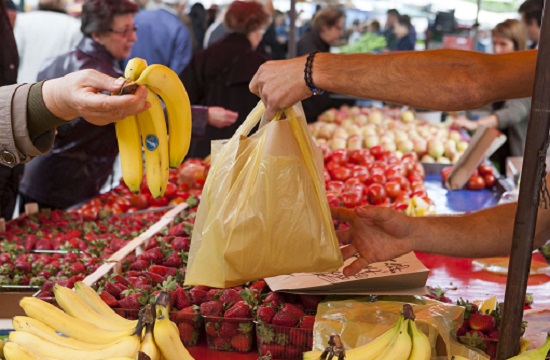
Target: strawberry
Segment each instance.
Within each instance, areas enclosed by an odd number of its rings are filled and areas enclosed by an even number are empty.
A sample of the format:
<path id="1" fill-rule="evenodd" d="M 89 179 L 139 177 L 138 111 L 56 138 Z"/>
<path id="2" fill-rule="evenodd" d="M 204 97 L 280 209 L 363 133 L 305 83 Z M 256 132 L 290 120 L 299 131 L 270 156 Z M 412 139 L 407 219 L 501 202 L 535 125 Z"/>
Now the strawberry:
<path id="1" fill-rule="evenodd" d="M 16 259 L 15 265 L 15 269 L 19 271 L 20 273 L 25 274 L 31 274 L 32 272 L 32 264 L 27 261 L 17 261 Z"/>
<path id="2" fill-rule="evenodd" d="M 265 356 L 269 351 L 271 353 L 273 358 L 277 358 L 282 356 L 284 354 L 285 348 L 282 346 L 276 343 L 265 343 L 260 346 L 260 348 L 261 354 Z"/>
<path id="3" fill-rule="evenodd" d="M 130 285 L 126 278 L 125 278 L 121 275 L 115 275 L 112 280 L 115 283 L 122 284 L 126 286 Z"/>
<path id="4" fill-rule="evenodd" d="M 149 272 L 155 273 L 163 277 L 167 274 L 167 270 L 166 266 L 160 265 L 151 265 L 148 270 L 149 270 Z"/>
<path id="5" fill-rule="evenodd" d="M 168 256 L 164 262 L 162 262 L 163 265 L 169 267 L 178 268 L 182 265 L 182 261 L 177 252 L 174 251 L 173 253 Z"/>
<path id="6" fill-rule="evenodd" d="M 238 302 L 243 300 L 243 299 L 236 290 L 232 289 L 224 289 L 220 297 L 220 302 L 226 307 L 230 307 L 234 304 Z"/>
<path id="7" fill-rule="evenodd" d="M 497 329 L 493 329 L 486 333 L 486 335 L 488 339 L 497 340 L 499 339 L 499 330 Z"/>
<path id="8" fill-rule="evenodd" d="M 268 324 L 271 323 L 272 319 L 276 312 L 276 310 L 270 306 L 266 305 L 260 305 L 257 310 L 257 317 L 259 321 L 263 322 Z"/>
<path id="9" fill-rule="evenodd" d="M 7 253 L 4 253 L 0 254 L 0 265 L 2 265 L 8 263 L 8 264 L 12 262 L 11 254 L 6 252 Z"/>
<path id="10" fill-rule="evenodd" d="M 127 243 L 128 242 L 124 240 L 119 238 L 115 238 L 113 239 L 112 239 L 109 245 L 109 249 L 115 252 L 119 250 L 124 247 Z"/>
<path id="11" fill-rule="evenodd" d="M 53 245 L 51 240 L 49 239 L 43 238 L 39 240 L 34 245 L 34 249 L 37 250 L 53 250 Z"/>
<path id="12" fill-rule="evenodd" d="M 190 237 L 186 237 L 176 236 L 176 238 L 175 236 L 170 244 L 172 249 L 178 252 L 182 251 L 189 252 L 190 246 Z"/>
<path id="13" fill-rule="evenodd" d="M 148 271 L 150 272 L 146 272 L 147 277 L 148 277 L 153 285 L 160 284 L 162 284 L 164 280 L 164 279 L 161 275 Z"/>
<path id="14" fill-rule="evenodd" d="M 114 296 L 109 293 L 105 291 L 103 291 L 100 295 L 101 298 L 108 306 L 113 307 L 117 307 L 119 304 L 117 300 Z"/>
<path id="15" fill-rule="evenodd" d="M 180 322 L 178 325 L 180 336 L 181 341 L 186 345 L 193 343 L 193 338 L 195 337 L 196 338 L 195 334 L 195 330 L 193 326 L 193 325 L 190 324 L 185 322 Z"/>
<path id="16" fill-rule="evenodd" d="M 239 334 L 239 324 L 234 322 L 223 321 L 220 325 L 219 336 L 222 337 L 226 338 L 230 338 L 238 334 Z"/>
<path id="17" fill-rule="evenodd" d="M 160 245 L 159 240 L 157 238 L 153 238 L 155 239 L 152 239 L 146 244 L 145 251 L 149 250 L 153 248 L 161 246 Z"/>
<path id="18" fill-rule="evenodd" d="M 214 339 L 214 349 L 220 350 L 227 351 L 231 349 L 230 339 L 218 337 Z"/>
<path id="19" fill-rule="evenodd" d="M 303 295 L 299 295 L 301 302 L 306 310 L 315 310 L 316 312 L 318 304 L 324 299 L 324 297 L 319 295 L 305 295 L 301 294 Z"/>
<path id="20" fill-rule="evenodd" d="M 217 317 L 221 316 L 223 309 L 223 307 L 221 303 L 217 301 L 207 301 L 209 302 L 205 302 L 200 305 L 200 314 L 204 316 Z"/>
<path id="21" fill-rule="evenodd" d="M 119 301 L 120 307 L 126 309 L 139 310 L 141 307 L 140 298 L 142 294 L 138 292 L 139 293 L 133 293 L 124 298 Z"/>
<path id="22" fill-rule="evenodd" d="M 304 345 L 302 344 L 301 344 L 298 346 L 288 345 L 285 349 L 284 353 L 286 358 L 287 357 L 292 359 L 296 359 L 301 357 L 303 352 L 300 347 Z"/>
<path id="23" fill-rule="evenodd" d="M 145 260 L 141 259 L 139 259 L 130 265 L 129 269 L 131 270 L 138 271 L 143 271 L 147 269 L 149 265 L 149 262 Z"/>
<path id="24" fill-rule="evenodd" d="M 487 341 L 484 351 L 485 353 L 490 356 L 491 359 L 494 359 L 496 356 L 497 346 L 497 342 L 495 341 L 489 341 L 488 343 Z"/>
<path id="25" fill-rule="evenodd" d="M 207 293 L 207 300 L 210 301 L 220 301 L 220 297 L 223 291 L 224 290 L 218 289 L 210 289 Z"/>
<path id="26" fill-rule="evenodd" d="M 304 346 L 307 340 L 306 338 L 307 332 L 301 329 L 297 328 L 291 328 L 289 332 L 289 341 L 293 344 L 297 346 L 302 347 Z"/>
<path id="27" fill-rule="evenodd" d="M 494 329 L 495 325 L 495 319 L 494 317 L 490 315 L 476 314 L 472 314 L 469 319 L 469 324 L 471 329 L 474 330 L 479 330 L 483 332 L 488 332 L 493 329 Z"/>
<path id="28" fill-rule="evenodd" d="M 70 265 L 69 272 L 72 274 L 85 274 L 86 272 L 86 268 L 83 263 L 76 261 L 78 262 L 75 262 Z"/>
<path id="29" fill-rule="evenodd" d="M 26 236 L 23 245 L 26 251 L 26 252 L 30 253 L 35 247 L 39 239 L 36 235 L 32 235 L 32 234 Z"/>
<path id="30" fill-rule="evenodd" d="M 479 347 L 477 348 L 483 347 L 486 341 L 486 337 L 483 332 L 482 332 L 478 330 L 469 330 L 465 335 L 458 338 L 461 343 L 474 347 Z"/>
<path id="31" fill-rule="evenodd" d="M 272 307 L 277 308 L 285 302 L 284 298 L 280 293 L 274 292 L 269 292 L 263 302 L 263 304 L 267 305 L 271 304 Z"/>
<path id="32" fill-rule="evenodd" d="M 268 289 L 266 282 L 263 280 L 258 280 L 249 286 L 249 289 L 258 291 L 259 294 L 265 293 Z"/>
<path id="33" fill-rule="evenodd" d="M 207 322 L 205 325 L 205 330 L 207 334 L 208 335 L 212 337 L 218 337 L 218 331 L 216 327 L 216 323 L 212 322 Z"/>
<path id="34" fill-rule="evenodd" d="M 307 315 L 303 317 L 300 324 L 300 328 L 305 329 L 312 330 L 314 326 L 315 318 L 315 316 Z"/>
<path id="35" fill-rule="evenodd" d="M 178 269 L 177 269 L 173 267 L 167 267 L 166 269 L 166 273 L 165 277 L 169 277 L 170 276 L 174 277 L 176 274 Z"/>
<path id="36" fill-rule="evenodd" d="M 250 318 L 250 308 L 248 304 L 244 301 L 239 301 L 225 311 L 224 316 L 224 318 L 236 318 L 243 319 Z"/>
<path id="37" fill-rule="evenodd" d="M 236 350 L 242 352 L 246 352 L 250 350 L 252 343 L 252 337 L 249 335 L 241 334 L 237 334 L 231 338 L 231 346 Z"/>
<path id="38" fill-rule="evenodd" d="M 280 311 L 276 313 L 272 320 L 272 324 L 280 326 L 294 327 L 298 324 L 300 320 L 305 314 L 301 309 L 294 305 L 287 303 L 283 307 Z"/>
<path id="39" fill-rule="evenodd" d="M 183 288 L 177 288 L 174 293 L 174 307 L 180 310 L 187 307 L 191 306 L 191 301 Z"/>
<path id="40" fill-rule="evenodd" d="M 169 236 L 186 236 L 187 234 L 185 230 L 185 223 L 181 223 L 171 227 L 169 230 Z"/>
<path id="41" fill-rule="evenodd" d="M 432 299 L 446 303 L 452 303 L 452 301 L 445 294 L 446 291 L 444 290 L 440 287 L 439 286 L 436 288 L 428 286 L 427 288 L 428 290 L 428 294 L 426 294 L 426 296 Z"/>
<path id="42" fill-rule="evenodd" d="M 189 290 L 189 293 L 191 297 L 192 303 L 196 305 L 200 305 L 204 302 L 207 301 L 207 291 L 209 290 L 204 290 L 203 288 L 196 286 Z"/>
<path id="43" fill-rule="evenodd" d="M 148 262 L 152 262 L 156 264 L 162 264 L 162 263 L 164 259 L 164 253 L 163 253 L 161 248 L 159 247 L 155 247 L 139 255 L 138 258 L 140 260 L 144 260 Z"/>

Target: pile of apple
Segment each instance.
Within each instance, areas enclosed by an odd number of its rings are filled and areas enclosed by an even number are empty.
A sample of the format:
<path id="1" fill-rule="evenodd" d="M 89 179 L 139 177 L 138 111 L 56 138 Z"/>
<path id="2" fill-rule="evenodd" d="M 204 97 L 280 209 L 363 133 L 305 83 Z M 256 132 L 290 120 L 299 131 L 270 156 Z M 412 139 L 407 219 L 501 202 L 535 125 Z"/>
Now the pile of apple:
<path id="1" fill-rule="evenodd" d="M 332 150 L 343 149 L 353 150 L 368 149 L 378 145 L 385 151 L 395 152 L 398 158 L 405 154 L 414 151 L 423 163 L 456 163 L 469 144 L 462 134 L 457 130 L 449 128 L 449 124 L 431 124 L 427 122 L 417 120 L 414 113 L 410 110 L 402 111 L 398 109 L 365 108 L 344 106 L 339 109 L 330 109 L 320 115 L 317 122 L 309 125 L 310 131 L 319 144 L 327 144 Z"/>
<path id="2" fill-rule="evenodd" d="M 482 189 L 492 190 L 495 188 L 496 182 L 496 178 L 492 166 L 488 164 L 480 164 L 478 168 L 473 171 L 463 189 L 470 190 L 484 190 Z M 443 183 L 444 183 L 454 167 L 449 166 L 442 169 L 441 175 Z"/>

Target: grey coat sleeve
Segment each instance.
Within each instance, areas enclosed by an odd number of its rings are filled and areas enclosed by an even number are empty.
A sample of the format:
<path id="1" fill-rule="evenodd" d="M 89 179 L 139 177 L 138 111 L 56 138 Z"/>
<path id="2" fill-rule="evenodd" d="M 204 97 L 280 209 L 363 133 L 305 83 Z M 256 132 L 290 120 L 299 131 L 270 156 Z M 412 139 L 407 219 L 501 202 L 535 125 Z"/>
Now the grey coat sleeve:
<path id="1" fill-rule="evenodd" d="M 47 138 L 42 138 L 38 149 L 30 139 L 27 126 L 27 105 L 30 89 L 33 84 L 18 84 L 8 86 L 0 87 L 0 164 L 12 167 L 18 164 L 30 161 L 33 157 L 44 154 L 50 151 L 53 145 L 54 135 L 54 131 L 49 132 Z"/>
<path id="2" fill-rule="evenodd" d="M 503 107 L 493 113 L 498 117 L 498 128 L 502 130 L 510 127 L 523 121 L 528 118 L 530 114 L 531 102 L 531 98 L 523 98 L 519 99 L 506 100 Z"/>

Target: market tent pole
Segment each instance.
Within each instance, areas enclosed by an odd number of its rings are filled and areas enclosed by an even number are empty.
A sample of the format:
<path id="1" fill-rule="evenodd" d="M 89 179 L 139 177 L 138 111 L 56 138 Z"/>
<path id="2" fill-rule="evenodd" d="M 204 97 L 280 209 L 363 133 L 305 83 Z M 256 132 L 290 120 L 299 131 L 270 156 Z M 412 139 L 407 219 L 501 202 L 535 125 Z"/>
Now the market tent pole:
<path id="1" fill-rule="evenodd" d="M 550 68 L 546 63 L 550 57 L 550 0 L 545 0 L 542 22 L 531 110 L 531 115 L 527 131 L 521 178 L 518 204 L 515 220 L 504 307 L 497 352 L 497 360 L 507 359 L 517 354 L 519 350 L 519 340 L 523 315 L 524 302 L 530 268 L 539 200 L 545 205 L 549 205 L 548 188 L 542 185 L 546 174 L 546 168 L 545 164 L 550 126 Z"/>
<path id="2" fill-rule="evenodd" d="M 295 25 L 296 19 L 296 0 L 290 0 L 290 21 L 289 28 L 288 51 L 288 58 L 294 58 L 296 55 L 296 33 L 295 29 L 296 29 Z"/>

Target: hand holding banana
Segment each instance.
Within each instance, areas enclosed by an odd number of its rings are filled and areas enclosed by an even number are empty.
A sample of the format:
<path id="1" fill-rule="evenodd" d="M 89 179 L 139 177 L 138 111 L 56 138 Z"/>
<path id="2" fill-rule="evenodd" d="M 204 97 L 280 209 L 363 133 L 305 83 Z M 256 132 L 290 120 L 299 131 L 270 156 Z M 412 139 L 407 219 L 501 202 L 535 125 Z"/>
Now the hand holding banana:
<path id="1" fill-rule="evenodd" d="M 148 66 L 145 60 L 138 58 L 133 58 L 128 63 L 125 70 L 125 77 L 129 84 L 145 85 L 149 92 L 146 100 L 152 105 L 148 109 L 136 115 L 129 116 L 115 124 L 119 147 L 123 178 L 130 191 L 138 193 L 143 176 L 142 153 L 142 144 L 145 154 L 146 178 L 149 189 L 153 197 L 157 198 L 163 196 L 168 181 L 169 167 L 176 168 L 180 165 L 189 149 L 191 134 L 191 109 L 189 99 L 185 89 L 176 73 L 166 66 L 155 64 Z M 159 96 L 164 103 L 168 120 L 168 132 L 161 102 Z"/>

